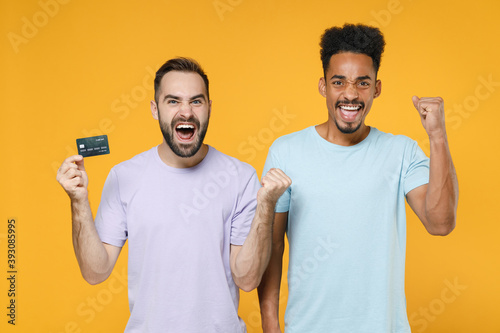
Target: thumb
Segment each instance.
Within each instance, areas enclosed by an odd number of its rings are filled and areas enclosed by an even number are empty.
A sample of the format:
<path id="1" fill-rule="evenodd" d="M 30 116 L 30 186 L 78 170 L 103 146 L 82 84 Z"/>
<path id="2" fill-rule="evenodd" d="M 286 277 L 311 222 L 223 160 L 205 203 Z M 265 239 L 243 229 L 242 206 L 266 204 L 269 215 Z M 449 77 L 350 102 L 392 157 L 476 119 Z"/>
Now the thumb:
<path id="1" fill-rule="evenodd" d="M 85 171 L 84 160 L 84 158 L 80 155 L 81 160 L 76 160 L 75 163 L 78 167 L 79 170 L 81 171 Z"/>
<path id="2" fill-rule="evenodd" d="M 418 110 L 418 103 L 420 100 L 420 98 L 416 96 L 414 96 L 412 97 L 412 101 L 413 103 L 415 108 Z"/>

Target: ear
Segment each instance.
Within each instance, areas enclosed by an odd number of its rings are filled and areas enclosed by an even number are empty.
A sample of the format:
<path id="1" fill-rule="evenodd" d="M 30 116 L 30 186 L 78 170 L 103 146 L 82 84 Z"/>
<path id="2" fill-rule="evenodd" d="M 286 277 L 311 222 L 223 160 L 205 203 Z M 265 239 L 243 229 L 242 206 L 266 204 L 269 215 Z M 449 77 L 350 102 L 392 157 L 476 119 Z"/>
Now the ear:
<path id="1" fill-rule="evenodd" d="M 324 97 L 326 97 L 326 84 L 324 76 L 319 79 L 318 87 L 319 93 Z"/>
<path id="2" fill-rule="evenodd" d="M 152 115 L 155 120 L 158 120 L 158 108 L 156 102 L 153 100 L 151 100 L 150 103 L 150 107 Z"/>
<path id="3" fill-rule="evenodd" d="M 208 116 L 209 118 L 211 114 L 212 100 L 209 101 L 208 110 Z"/>
<path id="4" fill-rule="evenodd" d="M 376 97 L 380 96 L 381 92 L 381 88 L 382 84 L 381 85 L 381 80 L 377 80 L 375 85 L 375 89 L 374 98 L 378 98 Z"/>

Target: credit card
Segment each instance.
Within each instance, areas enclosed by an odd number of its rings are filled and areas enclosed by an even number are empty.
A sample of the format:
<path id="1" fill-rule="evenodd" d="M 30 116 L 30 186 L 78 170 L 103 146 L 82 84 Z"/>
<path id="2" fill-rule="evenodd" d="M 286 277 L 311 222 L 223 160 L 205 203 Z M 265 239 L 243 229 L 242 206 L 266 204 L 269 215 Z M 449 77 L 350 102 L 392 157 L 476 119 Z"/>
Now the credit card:
<path id="1" fill-rule="evenodd" d="M 77 139 L 76 142 L 77 144 L 78 154 L 84 156 L 82 157 L 87 157 L 106 154 L 110 153 L 107 135 L 100 135 L 102 136 L 97 136 Z"/>

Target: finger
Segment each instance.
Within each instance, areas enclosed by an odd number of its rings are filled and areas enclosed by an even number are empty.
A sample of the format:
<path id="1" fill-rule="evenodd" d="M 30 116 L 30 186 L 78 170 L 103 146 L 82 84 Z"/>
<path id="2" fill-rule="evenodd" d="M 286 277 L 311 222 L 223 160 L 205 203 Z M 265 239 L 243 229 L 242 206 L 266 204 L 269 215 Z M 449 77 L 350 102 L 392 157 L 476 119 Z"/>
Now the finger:
<path id="1" fill-rule="evenodd" d="M 63 164 L 66 163 L 73 163 L 79 161 L 83 161 L 83 156 L 81 155 L 73 155 L 65 159 L 65 162 L 64 160 Z"/>
<path id="2" fill-rule="evenodd" d="M 415 95 L 415 96 L 412 97 L 412 101 L 414 106 L 418 111 L 419 109 L 418 104 L 420 100 L 420 98 Z"/>
<path id="3" fill-rule="evenodd" d="M 422 114 L 430 113 L 439 109 L 439 104 L 437 101 L 430 99 L 427 101 L 420 101 L 420 106 Z"/>
<path id="4" fill-rule="evenodd" d="M 83 177 L 74 177 L 66 182 L 67 188 L 74 188 L 78 187 L 83 186 Z"/>
<path id="5" fill-rule="evenodd" d="M 79 183 L 78 186 L 83 187 L 85 186 L 85 180 L 83 176 L 79 177 L 76 177 L 79 179 Z"/>
<path id="6" fill-rule="evenodd" d="M 290 178 L 280 169 L 278 169 L 276 168 L 269 171 L 268 173 L 276 183 L 280 183 L 283 186 L 287 188 L 291 185 L 292 182 Z"/>
<path id="7" fill-rule="evenodd" d="M 421 97 L 419 100 L 422 102 L 434 102 L 438 103 L 443 101 L 442 97 L 438 96 L 434 97 Z"/>
<path id="8" fill-rule="evenodd" d="M 79 170 L 84 171 L 85 171 L 84 161 L 83 157 L 80 159 L 75 161 L 75 163 L 78 167 Z"/>
<path id="9" fill-rule="evenodd" d="M 272 168 L 268 170 L 266 174 L 265 174 L 263 178 L 270 177 L 274 174 L 275 174 L 277 169 L 273 168 Z"/>
<path id="10" fill-rule="evenodd" d="M 72 168 L 68 170 L 64 175 L 65 178 L 70 179 L 77 177 L 82 177 L 82 172 L 79 170 L 75 168 Z"/>
<path id="11" fill-rule="evenodd" d="M 291 180 L 285 175 L 277 172 L 273 172 L 273 173 L 266 174 L 262 181 L 262 186 L 264 186 L 274 188 L 287 188 L 291 185 Z"/>
<path id="12" fill-rule="evenodd" d="M 68 172 L 70 170 L 78 170 L 78 166 L 74 163 L 66 163 L 62 166 L 62 170 L 61 171 L 63 174 Z"/>
<path id="13" fill-rule="evenodd" d="M 275 170 L 275 174 L 279 175 L 280 178 L 284 180 L 288 183 L 291 184 L 291 180 L 285 173 L 285 172 L 280 169 L 276 168 Z"/>
<path id="14" fill-rule="evenodd" d="M 83 160 L 83 156 L 79 155 L 74 155 L 65 159 L 58 170 L 58 174 L 59 172 L 63 174 L 70 168 L 77 167 L 74 163 L 80 160 L 84 161 Z"/>
<path id="15" fill-rule="evenodd" d="M 66 179 L 72 178 L 74 175 L 74 170 L 77 170 L 77 166 L 73 163 L 63 163 L 59 169 L 56 176 L 56 180 L 61 183 L 62 182 Z"/>
<path id="16" fill-rule="evenodd" d="M 270 174 L 277 176 L 277 177 L 281 177 L 286 176 L 284 172 L 280 169 L 276 168 L 271 168 L 273 169 L 270 169 L 266 175 L 268 174 L 272 175 Z"/>
<path id="17" fill-rule="evenodd" d="M 269 170 L 266 176 L 268 176 L 277 181 L 281 181 L 289 179 L 287 175 L 281 170 L 276 168 L 272 168 L 274 169 Z"/>
<path id="18" fill-rule="evenodd" d="M 442 98 L 440 97 L 423 97 L 419 99 L 419 102 L 420 106 L 427 105 L 436 106 L 431 109 L 436 110 L 444 102 Z"/>
<path id="19" fill-rule="evenodd" d="M 262 182 L 263 187 L 266 184 L 275 183 L 279 181 L 279 178 L 274 175 L 273 173 L 269 172 L 263 177 Z"/>

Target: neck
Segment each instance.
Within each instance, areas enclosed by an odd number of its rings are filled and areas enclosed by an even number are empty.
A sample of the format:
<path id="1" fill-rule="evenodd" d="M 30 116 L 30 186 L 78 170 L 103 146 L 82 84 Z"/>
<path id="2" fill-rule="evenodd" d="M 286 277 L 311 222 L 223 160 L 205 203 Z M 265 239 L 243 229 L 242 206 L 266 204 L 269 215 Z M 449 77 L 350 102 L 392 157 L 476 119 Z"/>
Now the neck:
<path id="1" fill-rule="evenodd" d="M 343 146 L 352 146 L 357 144 L 364 140 L 368 135 L 370 131 L 370 127 L 363 123 L 358 130 L 353 133 L 347 134 L 340 131 L 337 127 L 334 121 L 330 119 L 326 122 L 316 126 L 316 129 L 319 135 L 324 139 L 332 143 Z"/>
<path id="2" fill-rule="evenodd" d="M 207 144 L 203 144 L 195 155 L 186 158 L 180 157 L 173 152 L 168 145 L 165 140 L 157 147 L 158 153 L 161 159 L 166 165 L 176 168 L 187 168 L 192 167 L 200 163 L 204 159 L 207 154 L 209 149 Z"/>

